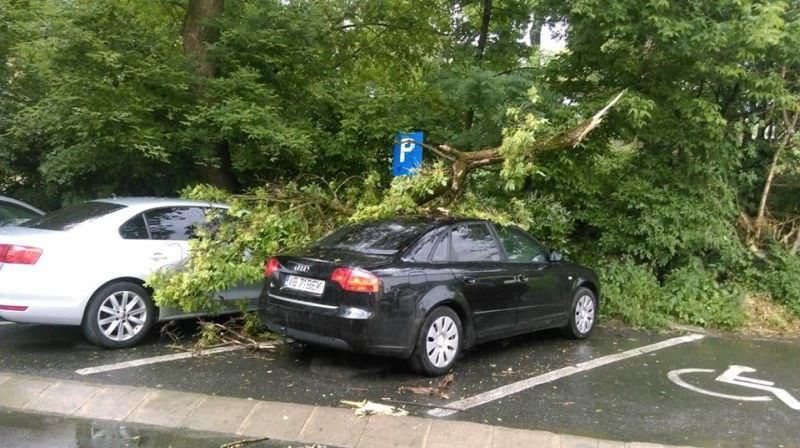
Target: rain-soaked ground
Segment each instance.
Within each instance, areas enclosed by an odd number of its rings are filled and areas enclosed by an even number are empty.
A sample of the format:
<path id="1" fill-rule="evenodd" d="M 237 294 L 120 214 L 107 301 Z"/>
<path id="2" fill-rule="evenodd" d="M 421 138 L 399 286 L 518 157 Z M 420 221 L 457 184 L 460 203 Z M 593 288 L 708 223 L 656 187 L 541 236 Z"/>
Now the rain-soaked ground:
<path id="1" fill-rule="evenodd" d="M 413 414 L 427 417 L 429 409 L 551 372 L 565 367 L 668 340 L 680 335 L 652 333 L 600 326 L 588 341 L 565 340 L 556 332 L 544 332 L 480 346 L 465 353 L 454 370 L 454 381 L 442 396 L 419 395 L 400 390 L 404 386 L 431 386 L 439 381 L 414 375 L 403 361 L 341 352 L 288 343 L 273 351 L 256 354 L 241 351 L 80 376 L 75 370 L 176 352 L 167 338 L 154 337 L 137 349 L 117 351 L 100 350 L 83 341 L 79 329 L 29 325 L 0 325 L 0 371 L 100 382 L 171 389 L 219 395 L 340 407 L 340 400 L 368 400 L 404 406 Z M 800 407 L 794 409 L 791 399 L 800 398 L 800 377 L 796 374 L 800 359 L 800 342 L 710 336 L 698 341 L 692 341 L 599 366 L 493 400 L 447 418 L 621 440 L 718 447 L 800 447 Z M 178 326 L 185 335 L 195 331 L 191 322 Z M 726 371 L 736 384 L 716 380 Z M 737 365 L 758 370 L 754 372 L 728 369 Z"/>
<path id="2" fill-rule="evenodd" d="M 183 430 L 168 430 L 138 425 L 65 418 L 5 411 L 0 410 L 0 446 L 19 448 L 194 448 L 215 448 L 239 440 L 234 438 L 207 433 Z M 275 441 L 261 441 L 247 446 L 257 448 L 272 448 L 293 446 L 291 444 Z"/>

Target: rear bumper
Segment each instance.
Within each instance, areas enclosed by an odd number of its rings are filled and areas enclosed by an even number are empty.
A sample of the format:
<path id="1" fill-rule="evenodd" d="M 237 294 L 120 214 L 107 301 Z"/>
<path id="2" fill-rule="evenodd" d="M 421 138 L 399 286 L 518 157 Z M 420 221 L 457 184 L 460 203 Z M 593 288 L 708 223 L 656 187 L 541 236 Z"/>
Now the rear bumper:
<path id="1" fill-rule="evenodd" d="M 0 264 L 0 306 L 24 309 L 16 311 L 0 310 L 0 318 L 13 322 L 67 325 L 81 325 L 86 299 L 83 295 L 70 289 L 70 285 L 76 282 L 68 283 L 56 277 L 48 278 L 22 266 Z"/>
<path id="2" fill-rule="evenodd" d="M 262 295 L 260 311 L 261 319 L 270 331 L 287 336 L 300 341 L 342 350 L 404 358 L 409 357 L 414 347 L 409 347 L 402 341 L 388 341 L 381 339 L 382 344 L 376 341 L 381 329 L 381 319 L 369 310 L 355 307 L 322 305 L 273 294 L 266 292 Z"/>
<path id="3" fill-rule="evenodd" d="M 80 325 L 83 317 L 83 305 L 79 299 L 67 296 L 39 295 L 28 294 L 24 295 L 11 294 L 7 292 L 0 292 L 0 305 L 24 308 L 24 310 L 12 311 L 0 310 L 0 318 L 11 322 L 65 325 Z"/>

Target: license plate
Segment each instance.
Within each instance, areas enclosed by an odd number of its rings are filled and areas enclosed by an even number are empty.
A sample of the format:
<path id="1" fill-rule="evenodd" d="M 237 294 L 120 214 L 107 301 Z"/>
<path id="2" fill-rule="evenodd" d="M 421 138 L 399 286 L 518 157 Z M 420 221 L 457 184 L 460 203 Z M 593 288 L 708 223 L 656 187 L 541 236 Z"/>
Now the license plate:
<path id="1" fill-rule="evenodd" d="M 284 287 L 311 293 L 317 295 L 321 295 L 325 286 L 325 281 L 320 280 L 290 275 L 285 279 Z"/>

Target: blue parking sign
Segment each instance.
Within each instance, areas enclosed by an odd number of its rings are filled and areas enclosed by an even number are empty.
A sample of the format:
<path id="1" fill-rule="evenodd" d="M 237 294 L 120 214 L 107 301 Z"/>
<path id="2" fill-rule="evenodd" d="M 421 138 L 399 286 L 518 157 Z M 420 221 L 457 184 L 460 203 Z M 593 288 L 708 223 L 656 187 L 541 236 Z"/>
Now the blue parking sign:
<path id="1" fill-rule="evenodd" d="M 393 176 L 403 176 L 414 175 L 422 163 L 423 149 L 423 132 L 417 132 L 407 133 L 397 132 L 396 139 L 393 150 Z"/>

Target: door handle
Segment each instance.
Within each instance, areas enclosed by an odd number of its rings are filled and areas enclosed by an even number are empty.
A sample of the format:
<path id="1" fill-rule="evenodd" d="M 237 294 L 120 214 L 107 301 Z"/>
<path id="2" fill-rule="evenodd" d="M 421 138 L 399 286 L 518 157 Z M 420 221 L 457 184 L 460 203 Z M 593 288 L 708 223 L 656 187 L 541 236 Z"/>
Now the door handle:
<path id="1" fill-rule="evenodd" d="M 151 259 L 155 261 L 162 261 L 167 259 L 167 256 L 164 254 L 160 252 L 156 252 L 151 255 Z"/>
<path id="2" fill-rule="evenodd" d="M 465 277 L 462 279 L 464 283 L 469 285 L 473 285 L 477 283 L 477 279 L 475 278 L 469 277 Z"/>
<path id="3" fill-rule="evenodd" d="M 503 284 L 516 284 L 525 283 L 528 281 L 528 277 L 521 275 L 516 275 L 508 279 L 503 281 Z"/>

